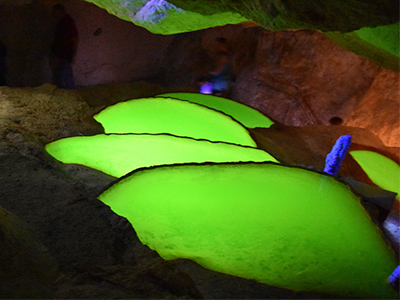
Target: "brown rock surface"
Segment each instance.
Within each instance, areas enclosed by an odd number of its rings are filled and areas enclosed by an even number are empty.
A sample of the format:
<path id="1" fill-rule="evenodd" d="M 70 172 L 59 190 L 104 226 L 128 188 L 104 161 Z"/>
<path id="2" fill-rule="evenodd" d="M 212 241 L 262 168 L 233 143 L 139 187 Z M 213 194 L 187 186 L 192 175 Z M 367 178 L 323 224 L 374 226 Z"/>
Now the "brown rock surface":
<path id="1" fill-rule="evenodd" d="M 72 64 L 76 86 L 90 86 L 99 84 L 124 82 L 154 78 L 161 72 L 162 62 L 166 48 L 174 37 L 152 34 L 143 28 L 137 26 L 130 22 L 124 21 L 93 4 L 78 0 L 61 1 L 65 6 L 67 13 L 75 20 L 79 34 L 79 42 L 76 56 Z M 37 86 L 52 82 L 51 60 L 52 62 L 51 45 L 53 41 L 56 21 L 52 13 L 52 6 L 60 1 L 46 0 L 44 1 L 26 1 L 20 5 L 0 5 L 0 14 L 2 21 L 0 25 L 0 38 L 8 48 L 8 52 L 6 60 L 8 69 L 7 76 L 7 84 L 14 87 Z"/>
<path id="2" fill-rule="evenodd" d="M 387 147 L 400 147 L 400 122 L 399 73 L 379 67 L 369 60 L 347 51 L 334 44 L 331 40 L 319 32 L 305 31 L 270 32 L 261 28 L 230 25 L 176 37 L 168 49 L 164 75 L 165 81 L 169 86 L 190 86 L 196 89 L 196 80 L 211 69 L 215 52 L 215 39 L 220 36 L 225 37 L 231 49 L 233 70 L 236 77 L 231 93 L 231 98 L 255 108 L 277 121 L 288 126 L 329 125 L 329 120 L 336 116 L 343 119 L 343 125 L 366 128 L 378 136 Z"/>
<path id="3" fill-rule="evenodd" d="M 309 31 L 276 32 L 262 32 L 259 41 L 252 68 L 245 74 L 239 74 L 236 86 L 237 92 L 236 97 L 246 99 L 261 110 L 277 120 L 288 125 L 302 125 L 306 122 L 310 124 L 326 124 L 330 118 L 336 115 L 344 119 L 352 110 L 351 104 L 361 98 L 373 80 L 378 71 L 378 67 L 362 58 L 335 46 L 331 41 L 321 34 Z M 261 85 L 258 89 L 251 88 L 256 84 Z M 289 112 L 285 108 L 290 105 Z"/>
<path id="4" fill-rule="evenodd" d="M 380 139 L 367 130 L 355 127 L 339 126 L 312 125 L 300 127 L 285 126 L 281 124 L 276 124 L 268 128 L 261 128 L 249 129 L 251 135 L 259 147 L 267 151 L 283 163 L 287 165 L 299 166 L 323 171 L 325 164 L 326 155 L 330 152 L 337 139 L 343 135 L 350 134 L 352 137 L 352 145 L 348 151 L 363 149 L 368 150 L 373 150 L 386 156 L 399 163 L 400 161 L 398 150 L 400 148 L 389 148 L 384 145 Z M 350 176 L 366 183 L 372 183 L 356 162 L 350 155 L 346 155 L 346 157 L 339 172 L 342 176 Z"/>
<path id="5" fill-rule="evenodd" d="M 97 111 L 91 108 L 74 92 L 69 92 L 65 90 L 59 89 L 52 85 L 47 84 L 36 88 L 16 88 L 0 87 L 0 103 L 1 111 L 0 134 L 12 143 L 23 142 L 27 139 L 31 139 L 27 135 L 36 135 L 33 139 L 38 138 L 45 143 L 53 140 L 71 135 L 88 135 L 100 132 L 103 128 L 90 117 Z"/>
<path id="6" fill-rule="evenodd" d="M 360 102 L 357 103 L 353 109 L 353 114 L 348 120 L 347 125 L 359 127 L 368 129 L 376 135 L 379 136 L 386 145 L 400 147 L 400 86 L 399 73 L 387 71 L 381 68 L 373 81 L 370 87 Z"/>

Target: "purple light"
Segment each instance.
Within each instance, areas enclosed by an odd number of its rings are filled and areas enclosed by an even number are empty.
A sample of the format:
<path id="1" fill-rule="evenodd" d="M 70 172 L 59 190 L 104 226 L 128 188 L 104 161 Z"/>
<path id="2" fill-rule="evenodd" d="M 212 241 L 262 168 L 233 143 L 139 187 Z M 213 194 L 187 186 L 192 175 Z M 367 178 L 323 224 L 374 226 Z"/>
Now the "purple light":
<path id="1" fill-rule="evenodd" d="M 212 94 L 213 91 L 212 87 L 212 83 L 208 82 L 206 82 L 206 83 L 202 85 L 200 89 L 200 93 L 205 94 Z"/>

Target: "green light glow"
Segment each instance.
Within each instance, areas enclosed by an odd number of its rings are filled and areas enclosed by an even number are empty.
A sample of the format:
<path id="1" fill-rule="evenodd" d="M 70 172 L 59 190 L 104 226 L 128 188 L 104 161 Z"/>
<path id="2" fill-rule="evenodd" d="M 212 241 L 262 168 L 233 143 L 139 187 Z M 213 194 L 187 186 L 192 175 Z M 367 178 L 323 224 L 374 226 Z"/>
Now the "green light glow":
<path id="1" fill-rule="evenodd" d="M 228 115 L 229 115 L 242 124 L 247 127 L 250 128 L 260 127 L 269 128 L 274 122 L 260 112 L 250 107 L 235 101 L 228 99 L 220 97 L 209 95 L 197 93 L 168 93 L 157 96 L 160 97 L 167 97 L 185 100 L 195 103 L 200 104 L 213 109 L 223 112 Z"/>
<path id="2" fill-rule="evenodd" d="M 106 133 L 167 133 L 179 136 L 190 137 L 198 139 L 206 139 L 212 141 L 219 141 L 248 146 L 256 147 L 256 143 L 251 138 L 248 131 L 239 123 L 230 117 L 207 107 L 186 101 L 166 98 L 146 98 L 144 99 L 137 99 L 118 103 L 105 109 L 94 117 L 98 122 L 102 124 Z"/>
<path id="3" fill-rule="evenodd" d="M 396 193 L 399 195 L 400 191 L 400 167 L 397 163 L 390 159 L 378 153 L 372 151 L 362 150 L 358 150 L 349 152 L 352 156 L 358 163 L 373 182 L 378 186 L 382 188 Z"/>
<path id="4" fill-rule="evenodd" d="M 168 35 L 200 30 L 218 26 L 223 26 L 227 24 L 237 24 L 247 20 L 238 13 L 229 11 L 204 15 L 191 11 L 185 11 L 181 9 L 169 8 L 171 5 L 166 1 L 132 0 L 128 1 L 124 0 L 85 0 L 91 2 L 124 20 L 145 28 L 152 33 L 157 34 Z M 153 9 L 147 4 L 153 5 Z M 146 12 L 146 7 L 148 8 Z"/>
<path id="5" fill-rule="evenodd" d="M 222 162 L 245 161 L 270 161 L 277 162 L 273 157 L 266 152 L 259 149 L 218 142 L 212 142 L 204 140 L 197 140 L 162 134 L 155 135 L 147 134 L 124 134 L 120 135 L 99 135 L 88 137 L 72 137 L 59 140 L 46 145 L 47 152 L 60 161 L 66 163 L 81 164 L 96 169 L 113 176 L 120 177 L 135 169 L 157 165 L 192 162 Z"/>
<path id="6" fill-rule="evenodd" d="M 348 187 L 328 176 L 302 169 L 287 167 L 271 163 L 245 163 L 227 164 L 190 164 L 158 167 L 138 170 L 123 178 L 98 197 L 115 212 L 127 218 L 132 224 L 142 242 L 158 252 L 164 259 L 189 258 L 209 269 L 259 281 L 266 284 L 302 291 L 314 291 L 361 298 L 395 298 L 395 294 L 387 281 L 388 276 L 397 266 L 396 257 L 384 241 L 379 231 Z"/>
<path id="7" fill-rule="evenodd" d="M 368 27 L 363 27 L 355 32 L 358 36 L 358 37 L 367 42 L 399 58 L 400 54 L 399 42 L 400 33 L 399 31 L 400 27 L 400 23 L 390 24 L 391 25 L 380 26 L 372 28 Z"/>

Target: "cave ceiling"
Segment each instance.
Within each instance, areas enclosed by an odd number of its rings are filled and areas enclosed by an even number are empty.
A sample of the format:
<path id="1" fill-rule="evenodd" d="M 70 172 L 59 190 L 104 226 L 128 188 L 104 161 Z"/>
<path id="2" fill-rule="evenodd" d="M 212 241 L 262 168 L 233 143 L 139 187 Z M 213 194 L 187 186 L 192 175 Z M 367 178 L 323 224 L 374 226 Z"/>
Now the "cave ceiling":
<path id="1" fill-rule="evenodd" d="M 192 30 L 197 26 L 213 27 L 217 23 L 225 22 L 227 24 L 238 23 L 246 20 L 251 20 L 263 27 L 270 30 L 309 29 L 324 31 L 350 32 L 365 27 L 373 27 L 397 23 L 399 18 L 399 2 L 395 0 L 347 0 L 343 1 L 335 0 L 322 1 L 318 0 L 222 0 L 171 0 L 167 1 L 163 0 L 85 0 L 95 4 L 124 19 L 131 20 L 151 29 L 151 25 L 156 28 L 155 23 L 165 23 L 170 16 L 176 22 L 182 24 L 176 24 L 175 28 L 154 29 L 160 30 L 162 34 L 167 34 L 173 31 L 187 32 Z M 198 19 L 205 18 L 202 22 L 196 19 L 196 14 Z M 215 16 L 220 17 L 220 21 L 216 20 Z M 195 26 L 189 23 L 198 23 Z"/>
<path id="2" fill-rule="evenodd" d="M 371 60 L 380 66 L 399 72 L 399 0 L 393 0 L 306 0 L 167 0 L 81 0 L 90 2 L 106 10 L 111 14 L 145 28 L 153 33 L 167 35 L 194 31 L 229 24 L 236 24 L 246 22 L 274 31 L 293 30 L 316 30 L 322 32 L 337 44 L 348 50 Z M 21 4 L 28 3 L 35 0 L 0 0 L 0 4 Z"/>
<path id="3" fill-rule="evenodd" d="M 347 0 L 343 1 L 335 0 L 322 1 L 318 0 L 221 0 L 217 1 L 213 0 L 152 0 L 86 0 L 125 20 L 130 21 L 156 34 L 173 34 L 198 30 L 212 27 L 245 22 L 252 22 L 268 30 L 278 31 L 287 30 L 315 30 L 323 32 L 336 43 L 346 49 L 359 55 L 363 56 L 388 69 L 399 71 L 399 0 Z"/>

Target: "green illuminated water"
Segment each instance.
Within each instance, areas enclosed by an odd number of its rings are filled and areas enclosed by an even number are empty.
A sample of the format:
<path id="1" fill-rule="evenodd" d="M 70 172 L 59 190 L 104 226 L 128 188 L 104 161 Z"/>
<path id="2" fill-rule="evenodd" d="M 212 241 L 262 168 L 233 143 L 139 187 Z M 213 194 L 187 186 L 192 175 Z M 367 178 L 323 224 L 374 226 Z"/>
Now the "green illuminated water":
<path id="1" fill-rule="evenodd" d="M 127 218 L 132 224 L 142 242 L 158 252 L 164 259 L 188 258 L 212 270 L 256 280 L 266 284 L 297 290 L 323 292 L 348 297 L 373 298 L 394 298 L 395 294 L 386 279 L 397 265 L 396 258 L 381 236 L 379 231 L 348 187 L 328 176 L 302 169 L 267 163 L 242 163 L 238 164 L 213 164 L 162 166 L 135 172 L 121 180 L 98 197 L 115 212 Z"/>
<path id="2" fill-rule="evenodd" d="M 269 128 L 274 122 L 264 115 L 258 111 L 250 107 L 235 101 L 228 99 L 211 95 L 207 95 L 198 93 L 168 93 L 157 96 L 160 97 L 167 97 L 180 99 L 203 105 L 222 112 L 232 117 L 248 128 L 252 128 L 259 127 Z"/>
<path id="3" fill-rule="evenodd" d="M 162 134 L 155 135 L 147 134 L 114 134 L 112 135 L 99 135 L 87 137 L 72 137 L 59 140 L 46 145 L 47 152 L 60 161 L 66 163 L 81 164 L 96 169 L 113 176 L 120 177 L 133 170 L 143 167 L 147 167 L 157 165 L 192 162 L 205 162 L 256 161 L 271 161 L 278 162 L 273 157 L 263 150 L 219 142 L 217 143 L 204 140 L 197 140 Z"/>
<path id="4" fill-rule="evenodd" d="M 181 100 L 165 98 L 144 98 L 118 103 L 105 109 L 93 117 L 103 126 L 106 133 L 168 133 L 173 135 L 233 143 L 241 145 L 256 147 L 256 143 L 253 141 L 248 132 L 242 125 L 230 117 L 215 110 L 190 102 Z"/>
<path id="5" fill-rule="evenodd" d="M 355 151 L 351 151 L 350 153 L 352 156 L 359 164 L 372 181 L 378 186 L 384 189 L 400 194 L 400 167 L 397 163 L 390 159 L 378 153 L 372 151 L 360 150 Z"/>

